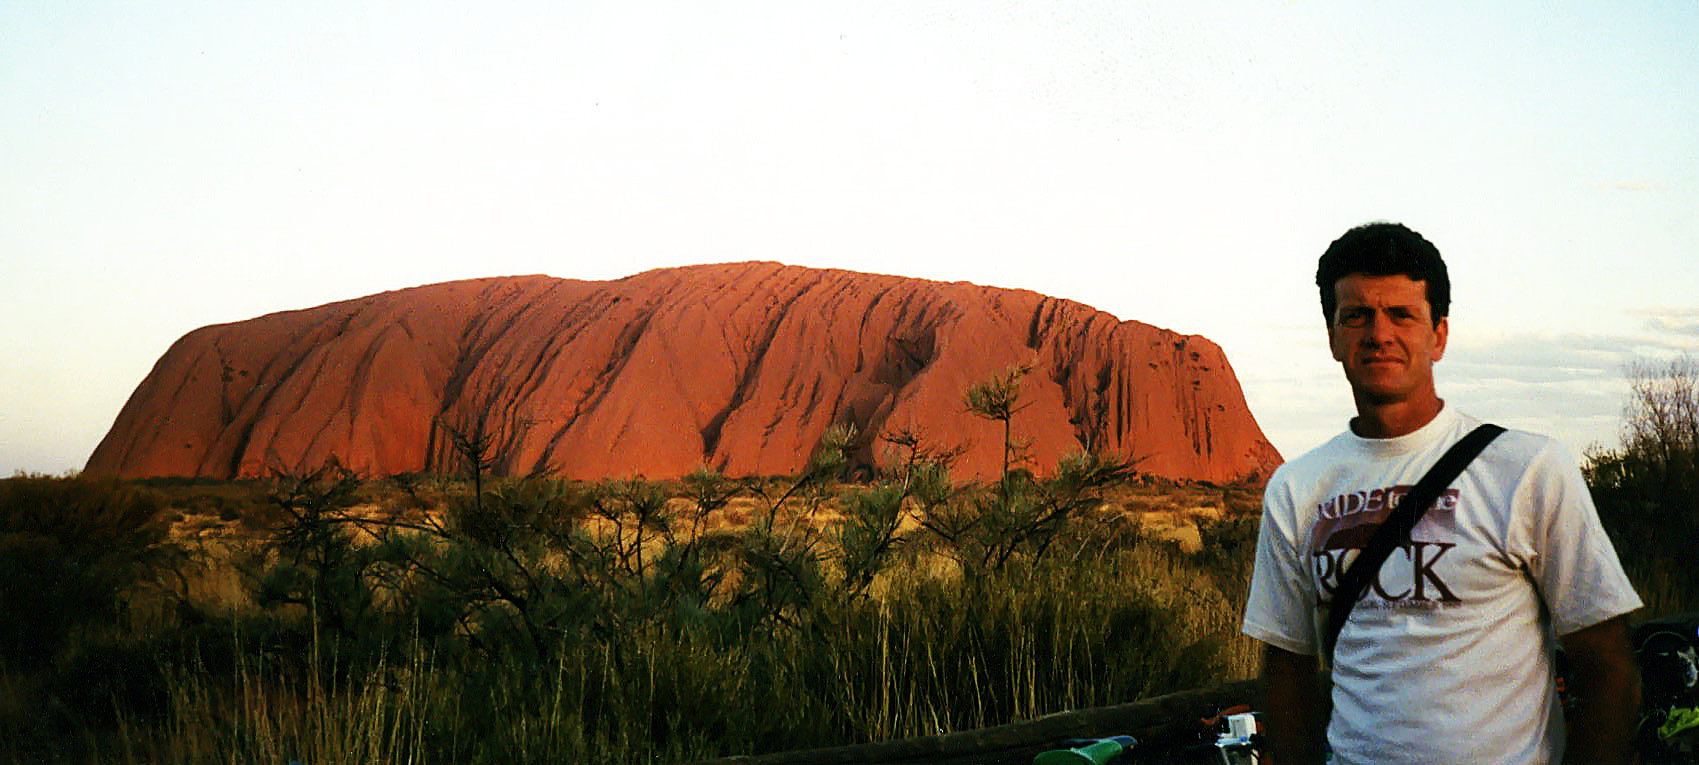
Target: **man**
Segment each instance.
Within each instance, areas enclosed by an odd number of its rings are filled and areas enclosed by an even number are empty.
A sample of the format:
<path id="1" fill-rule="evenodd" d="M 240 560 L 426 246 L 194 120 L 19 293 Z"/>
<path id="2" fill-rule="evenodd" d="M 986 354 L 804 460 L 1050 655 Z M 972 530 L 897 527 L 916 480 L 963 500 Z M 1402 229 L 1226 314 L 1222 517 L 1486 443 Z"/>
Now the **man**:
<path id="1" fill-rule="evenodd" d="M 1353 229 L 1334 242 L 1320 259 L 1317 280 L 1331 348 L 1351 387 L 1357 411 L 1346 432 L 1277 470 L 1266 489 L 1255 567 L 1243 630 L 1264 644 L 1263 714 L 1279 765 L 1323 761 L 1323 726 L 1336 763 L 1518 763 L 1560 760 L 1584 762 L 1626 761 L 1640 691 L 1623 615 L 1641 605 L 1602 529 L 1573 456 L 1551 439 L 1520 431 L 1506 431 L 1486 447 L 1430 508 L 1405 543 L 1388 557 L 1339 635 L 1332 657 L 1331 713 L 1327 712 L 1318 671 L 1326 609 L 1340 576 L 1396 502 L 1450 446 L 1480 424 L 1438 398 L 1432 371 L 1447 347 L 1450 284 L 1440 253 L 1425 238 L 1400 224 L 1374 223 Z M 1560 642 L 1568 658 L 1568 688 L 1576 701 L 1566 720 L 1554 690 L 1553 645 Z"/>

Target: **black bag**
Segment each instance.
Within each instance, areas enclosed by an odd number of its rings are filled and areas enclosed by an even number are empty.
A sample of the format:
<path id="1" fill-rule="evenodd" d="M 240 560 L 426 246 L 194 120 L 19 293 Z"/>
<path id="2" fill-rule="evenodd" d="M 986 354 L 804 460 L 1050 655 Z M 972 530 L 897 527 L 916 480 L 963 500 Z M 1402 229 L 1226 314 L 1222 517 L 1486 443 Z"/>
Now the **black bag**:
<path id="1" fill-rule="evenodd" d="M 1444 490 L 1483 449 L 1506 429 L 1492 424 L 1482 424 L 1451 447 L 1399 502 L 1373 534 L 1350 568 L 1342 573 L 1330 604 L 1324 638 L 1324 655 L 1330 662 L 1338 637 L 1356 602 L 1362 598 L 1373 579 L 1392 551 L 1408 541 L 1415 526 Z"/>

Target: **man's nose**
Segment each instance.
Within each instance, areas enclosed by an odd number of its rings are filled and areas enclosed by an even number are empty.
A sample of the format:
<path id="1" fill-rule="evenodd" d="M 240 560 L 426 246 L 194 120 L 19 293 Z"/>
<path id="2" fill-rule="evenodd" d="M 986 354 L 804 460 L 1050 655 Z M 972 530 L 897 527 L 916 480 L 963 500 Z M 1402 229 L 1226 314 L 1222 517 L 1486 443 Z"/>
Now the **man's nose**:
<path id="1" fill-rule="evenodd" d="M 1377 346 L 1391 341 L 1393 326 L 1389 318 L 1379 312 L 1375 312 L 1370 315 L 1367 330 L 1364 334 L 1364 341 Z"/>

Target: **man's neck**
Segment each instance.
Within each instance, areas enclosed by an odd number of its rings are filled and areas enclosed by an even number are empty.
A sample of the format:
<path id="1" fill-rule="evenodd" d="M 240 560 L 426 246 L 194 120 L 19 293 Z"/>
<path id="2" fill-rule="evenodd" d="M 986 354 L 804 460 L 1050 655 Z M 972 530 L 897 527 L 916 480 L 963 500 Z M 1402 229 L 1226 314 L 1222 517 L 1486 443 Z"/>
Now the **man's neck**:
<path id="1" fill-rule="evenodd" d="M 1350 429 L 1359 437 L 1377 439 L 1393 438 L 1414 432 L 1432 421 L 1444 407 L 1444 402 L 1435 395 L 1416 399 L 1383 404 L 1370 401 L 1357 400 L 1358 416 L 1351 420 Z"/>

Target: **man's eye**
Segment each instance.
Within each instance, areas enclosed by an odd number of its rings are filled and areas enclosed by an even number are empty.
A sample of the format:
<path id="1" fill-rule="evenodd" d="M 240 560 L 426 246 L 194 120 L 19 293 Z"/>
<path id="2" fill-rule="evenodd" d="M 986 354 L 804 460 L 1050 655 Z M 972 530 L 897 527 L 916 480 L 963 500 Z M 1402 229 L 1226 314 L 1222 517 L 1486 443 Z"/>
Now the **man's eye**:
<path id="1" fill-rule="evenodd" d="M 1342 316 L 1342 322 L 1349 326 L 1361 326 L 1366 322 L 1367 316 L 1367 312 L 1355 311 L 1350 312 L 1345 312 Z"/>

